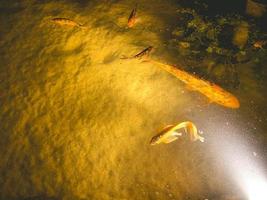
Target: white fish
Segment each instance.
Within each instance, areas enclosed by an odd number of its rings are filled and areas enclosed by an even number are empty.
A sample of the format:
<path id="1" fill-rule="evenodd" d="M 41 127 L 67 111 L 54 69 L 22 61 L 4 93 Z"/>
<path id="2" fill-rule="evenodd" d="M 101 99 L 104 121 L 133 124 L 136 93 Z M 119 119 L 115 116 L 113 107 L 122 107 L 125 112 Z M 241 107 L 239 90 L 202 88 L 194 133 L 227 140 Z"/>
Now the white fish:
<path id="1" fill-rule="evenodd" d="M 186 121 L 180 123 L 175 126 L 176 125 L 169 125 L 163 128 L 163 130 L 161 130 L 159 134 L 158 134 L 151 138 L 150 144 L 153 145 L 163 143 L 168 143 L 172 142 L 176 140 L 183 135 L 181 134 L 183 133 L 178 132 L 179 129 L 185 129 L 186 133 L 188 133 L 191 141 L 195 141 L 200 140 L 198 141 L 204 142 L 204 137 L 201 137 L 198 133 L 196 126 L 191 122 L 190 121 Z"/>

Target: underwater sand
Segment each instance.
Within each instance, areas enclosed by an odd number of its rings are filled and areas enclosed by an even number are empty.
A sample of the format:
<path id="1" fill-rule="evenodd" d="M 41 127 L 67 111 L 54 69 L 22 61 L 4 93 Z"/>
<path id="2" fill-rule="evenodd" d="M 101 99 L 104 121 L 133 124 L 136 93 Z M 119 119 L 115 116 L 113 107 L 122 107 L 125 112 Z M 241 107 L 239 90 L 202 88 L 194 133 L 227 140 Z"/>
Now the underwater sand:
<path id="1" fill-rule="evenodd" d="M 139 1 L 138 13 L 139 21 L 133 29 L 125 28 L 129 14 L 136 1 L 73 1 L 69 0 L 55 1 L 42 1 L 26 0 L 24 1 L 0 2 L 0 137 L 0 200 L 37 199 L 92 199 L 97 200 L 156 199 L 160 200 L 189 199 L 229 199 L 242 193 L 225 166 L 228 162 L 222 162 L 220 156 L 220 141 L 230 141 L 233 130 L 256 150 L 263 161 L 266 141 L 266 90 L 253 73 L 249 65 L 239 67 L 241 86 L 238 90 L 232 91 L 240 100 L 241 108 L 237 110 L 228 109 L 208 102 L 206 98 L 195 92 L 188 90 L 179 80 L 151 64 L 137 60 L 119 60 L 122 55 L 132 55 L 150 45 L 157 47 L 151 57 L 167 63 L 170 56 L 165 45 L 164 36 L 169 24 L 175 17 L 175 5 L 173 1 Z M 191 119 L 203 133 L 208 142 L 202 143 L 198 142 L 192 143 L 187 140 L 179 140 L 167 145 L 149 146 L 149 140 L 165 125 Z M 49 21 L 52 17 L 67 17 L 85 25 L 88 29 L 57 26 Z"/>

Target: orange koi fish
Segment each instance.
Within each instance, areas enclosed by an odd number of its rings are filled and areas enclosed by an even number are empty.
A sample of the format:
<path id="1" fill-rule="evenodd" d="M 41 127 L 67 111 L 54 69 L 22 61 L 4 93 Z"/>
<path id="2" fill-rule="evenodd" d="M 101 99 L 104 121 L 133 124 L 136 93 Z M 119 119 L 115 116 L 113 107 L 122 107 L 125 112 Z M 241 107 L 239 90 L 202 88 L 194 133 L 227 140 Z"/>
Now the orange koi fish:
<path id="1" fill-rule="evenodd" d="M 130 15 L 128 19 L 128 23 L 127 24 L 129 28 L 133 27 L 135 25 L 136 21 L 137 6 L 137 4 L 133 10 L 132 10 Z"/>
<path id="2" fill-rule="evenodd" d="M 236 97 L 219 86 L 208 81 L 201 79 L 175 67 L 170 65 L 165 64 L 152 60 L 149 61 L 159 66 L 164 70 L 170 73 L 176 77 L 187 85 L 194 90 L 195 90 L 206 96 L 211 101 L 226 107 L 235 109 L 240 107 L 240 105 L 239 101 Z"/>
<path id="3" fill-rule="evenodd" d="M 196 126 L 191 122 L 190 121 L 186 121 L 175 125 L 168 125 L 160 131 L 160 133 L 151 138 L 150 145 L 154 145 L 162 143 L 166 143 L 164 144 L 170 143 L 178 139 L 178 137 L 182 137 L 182 133 L 176 131 L 183 128 L 186 132 L 187 133 L 189 134 L 190 138 L 191 141 L 195 141 L 200 140 L 198 141 L 204 142 L 204 137 L 201 137 L 198 133 Z"/>

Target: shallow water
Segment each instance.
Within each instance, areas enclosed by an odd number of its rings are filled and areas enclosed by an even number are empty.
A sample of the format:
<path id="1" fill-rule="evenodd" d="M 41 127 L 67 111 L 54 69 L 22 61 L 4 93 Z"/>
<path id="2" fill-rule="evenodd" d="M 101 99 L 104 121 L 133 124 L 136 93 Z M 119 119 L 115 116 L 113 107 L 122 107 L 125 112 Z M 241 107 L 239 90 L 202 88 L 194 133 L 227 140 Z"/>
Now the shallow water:
<path id="1" fill-rule="evenodd" d="M 261 63 L 263 73 L 259 73 L 257 66 L 250 63 L 237 65 L 237 70 L 241 84 L 237 89 L 227 88 L 240 99 L 241 108 L 235 110 L 226 108 L 209 102 L 205 97 L 198 93 L 187 89 L 182 82 L 156 66 L 139 60 L 119 60 L 122 55 L 132 55 L 150 45 L 154 46 L 153 59 L 168 63 L 179 63 L 181 58 L 166 45 L 170 28 L 174 25 L 178 5 L 171 1 L 139 1 L 138 6 L 139 21 L 133 29 L 125 28 L 129 14 L 136 1 L 38 1 L 28 0 L 24 1 L 0 2 L 0 111 L 0 199 L 95 199 L 99 200 L 122 199 L 247 199 L 247 186 L 243 187 L 241 179 L 242 171 L 255 170 L 266 174 L 266 128 L 267 124 L 265 63 Z M 192 142 L 184 139 L 165 145 L 150 146 L 149 142 L 159 129 L 168 124 L 173 124 L 187 120 L 193 121 L 206 139 L 206 143 Z M 84 24 L 88 29 L 58 26 L 50 22 L 51 17 L 66 17 Z M 182 68 L 187 70 L 187 65 Z"/>

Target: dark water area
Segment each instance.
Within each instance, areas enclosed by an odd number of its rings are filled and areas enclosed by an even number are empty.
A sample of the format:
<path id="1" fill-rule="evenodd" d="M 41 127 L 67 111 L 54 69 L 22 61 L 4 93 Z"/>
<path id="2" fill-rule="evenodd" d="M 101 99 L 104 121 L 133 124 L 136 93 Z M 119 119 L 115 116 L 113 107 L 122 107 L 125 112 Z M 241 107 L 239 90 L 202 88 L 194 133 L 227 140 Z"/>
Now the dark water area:
<path id="1" fill-rule="evenodd" d="M 185 6 L 191 7 L 197 10 L 202 14 L 212 17 L 212 16 L 224 14 L 235 13 L 244 14 L 245 12 L 246 4 L 246 0 L 234 0 L 236 1 L 226 0 L 223 1 L 219 0 L 206 0 L 190 1 L 192 0 L 186 1 L 186 0 L 181 3 Z"/>
<path id="2" fill-rule="evenodd" d="M 243 16 L 250 20 L 254 21 L 261 30 L 265 33 L 267 32 L 266 19 L 267 21 L 267 16 L 266 12 L 262 17 L 256 19 L 252 17 L 247 15 L 246 12 L 247 1 L 245 0 L 234 0 L 236 1 L 227 0 L 223 1 L 219 0 L 199 0 L 195 1 L 189 0 L 190 1 L 183 0 L 185 1 L 178 1 L 178 5 L 180 2 L 183 6 L 188 7 L 195 9 L 202 15 L 207 17 L 211 20 L 213 20 L 215 16 L 220 15 L 238 14 Z M 265 0 L 252 0 L 252 2 L 258 3 L 262 5 L 267 5 L 267 1 Z"/>

